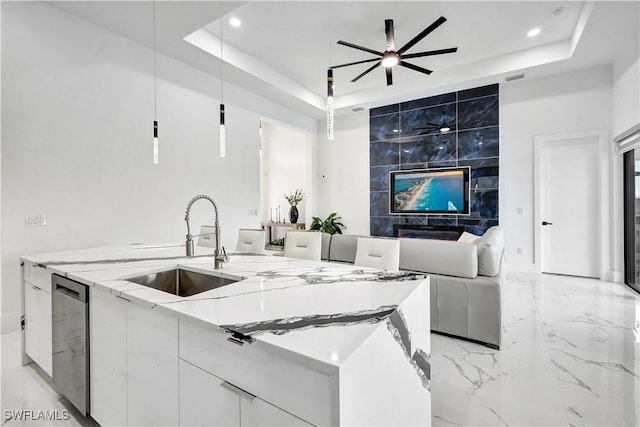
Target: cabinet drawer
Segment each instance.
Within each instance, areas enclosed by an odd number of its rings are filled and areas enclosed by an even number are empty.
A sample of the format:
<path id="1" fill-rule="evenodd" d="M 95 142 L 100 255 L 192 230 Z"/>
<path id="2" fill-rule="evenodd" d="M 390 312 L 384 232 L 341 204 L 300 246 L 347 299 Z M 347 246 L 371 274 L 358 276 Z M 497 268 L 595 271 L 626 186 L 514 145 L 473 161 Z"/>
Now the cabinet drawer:
<path id="1" fill-rule="evenodd" d="M 180 358 L 246 391 L 315 425 L 328 425 L 336 423 L 338 411 L 338 375 L 319 371 L 288 356 L 278 349 L 259 341 L 240 345 L 227 341 L 229 334 L 215 327 L 182 319 L 179 324 Z"/>
<path id="2" fill-rule="evenodd" d="M 24 277 L 25 281 L 41 289 L 50 294 L 51 292 L 51 273 L 48 269 L 44 267 L 40 267 L 35 264 L 31 262 L 25 262 L 24 267 Z"/>

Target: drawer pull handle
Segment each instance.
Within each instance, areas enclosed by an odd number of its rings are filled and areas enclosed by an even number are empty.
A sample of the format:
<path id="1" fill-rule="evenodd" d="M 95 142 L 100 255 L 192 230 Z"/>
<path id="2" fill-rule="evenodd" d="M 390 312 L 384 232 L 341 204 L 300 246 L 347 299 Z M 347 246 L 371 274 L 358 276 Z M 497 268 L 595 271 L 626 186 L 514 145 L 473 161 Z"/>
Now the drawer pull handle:
<path id="1" fill-rule="evenodd" d="M 227 340 L 228 341 L 238 345 L 243 346 L 244 342 L 232 336 L 233 337 L 228 337 Z"/>
<path id="2" fill-rule="evenodd" d="M 119 295 L 114 295 L 114 296 L 123 300 L 127 302 L 130 302 L 130 300 Z"/>
<path id="3" fill-rule="evenodd" d="M 252 401 L 256 396 L 230 383 L 225 381 L 225 382 L 221 383 L 221 387 L 222 387 L 234 393 L 247 400 Z"/>
<path id="4" fill-rule="evenodd" d="M 232 336 L 227 338 L 227 340 L 234 343 L 239 345 L 243 345 L 245 343 L 252 344 L 255 340 L 256 339 L 250 336 L 225 328 L 226 331 L 232 334 Z"/>

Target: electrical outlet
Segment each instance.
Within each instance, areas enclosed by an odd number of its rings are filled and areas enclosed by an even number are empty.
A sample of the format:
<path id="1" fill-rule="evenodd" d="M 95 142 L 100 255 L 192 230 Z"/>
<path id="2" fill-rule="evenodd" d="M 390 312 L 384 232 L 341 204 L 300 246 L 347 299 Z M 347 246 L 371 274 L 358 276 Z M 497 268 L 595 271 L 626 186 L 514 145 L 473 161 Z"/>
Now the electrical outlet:
<path id="1" fill-rule="evenodd" d="M 249 209 L 248 211 L 248 215 L 251 216 L 258 216 L 258 209 Z"/>
<path id="2" fill-rule="evenodd" d="M 524 211 L 525 210 L 521 207 L 518 207 L 517 210 L 517 214 L 519 215 L 523 215 Z"/>
<path id="3" fill-rule="evenodd" d="M 47 225 L 46 220 L 46 215 L 42 214 L 43 215 L 29 216 L 25 216 L 25 226 L 30 227 L 42 226 L 46 226 Z"/>
<path id="4" fill-rule="evenodd" d="M 518 255 L 523 255 L 524 253 L 524 249 L 520 247 L 516 249 L 518 250 L 517 251 Z"/>

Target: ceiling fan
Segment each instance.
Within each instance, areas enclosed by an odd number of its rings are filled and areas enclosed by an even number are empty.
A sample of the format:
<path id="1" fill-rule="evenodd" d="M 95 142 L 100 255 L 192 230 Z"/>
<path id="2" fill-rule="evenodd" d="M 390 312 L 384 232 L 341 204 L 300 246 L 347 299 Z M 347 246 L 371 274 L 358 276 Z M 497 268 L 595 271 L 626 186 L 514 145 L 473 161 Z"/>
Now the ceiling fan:
<path id="1" fill-rule="evenodd" d="M 411 48 L 425 37 L 436 29 L 447 20 L 441 16 L 424 30 L 399 49 L 395 50 L 394 21 L 391 19 L 385 19 L 385 31 L 387 42 L 387 46 L 385 52 L 380 52 L 364 47 L 340 40 L 336 43 L 349 47 L 367 52 L 379 56 L 379 58 L 368 59 L 329 67 L 332 69 L 372 62 L 378 62 L 350 81 L 355 82 L 376 68 L 381 65 L 385 68 L 387 87 L 393 84 L 392 67 L 398 65 L 426 74 L 431 74 L 432 70 L 424 68 L 405 62 L 404 59 L 417 58 L 457 52 L 457 48 L 442 49 L 410 54 L 404 53 Z"/>
<path id="2" fill-rule="evenodd" d="M 448 122 L 446 113 L 443 113 L 439 123 L 425 122 L 426 127 L 415 127 L 411 130 L 425 130 L 429 132 L 436 131 L 436 130 L 442 133 L 446 133 L 450 131 L 455 129 L 456 120 L 454 119 Z"/>

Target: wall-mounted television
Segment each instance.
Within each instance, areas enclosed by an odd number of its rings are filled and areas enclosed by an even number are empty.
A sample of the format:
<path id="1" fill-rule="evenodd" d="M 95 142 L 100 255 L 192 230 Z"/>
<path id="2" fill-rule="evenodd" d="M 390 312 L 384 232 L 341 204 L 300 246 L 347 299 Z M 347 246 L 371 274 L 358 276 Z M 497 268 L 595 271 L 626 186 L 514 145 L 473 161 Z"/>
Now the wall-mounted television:
<path id="1" fill-rule="evenodd" d="M 450 215 L 469 215 L 470 209 L 470 188 L 469 183 L 470 167 L 427 169 L 390 171 L 389 176 L 389 184 L 390 192 L 389 197 L 391 214 L 427 214 Z"/>

